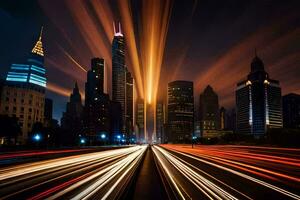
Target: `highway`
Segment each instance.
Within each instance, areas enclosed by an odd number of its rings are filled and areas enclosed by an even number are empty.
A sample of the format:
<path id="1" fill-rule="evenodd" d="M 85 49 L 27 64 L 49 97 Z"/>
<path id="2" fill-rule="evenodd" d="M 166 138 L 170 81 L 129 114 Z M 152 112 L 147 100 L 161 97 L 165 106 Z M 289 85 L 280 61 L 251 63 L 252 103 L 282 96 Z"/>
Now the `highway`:
<path id="1" fill-rule="evenodd" d="M 148 146 L 135 146 L 126 148 L 69 156 L 41 161 L 27 163 L 5 167 L 0 169 L 0 199 L 28 199 L 32 200 L 45 199 L 115 199 L 122 194 L 137 168 L 142 160 L 144 154 Z"/>
<path id="2" fill-rule="evenodd" d="M 198 146 L 192 149 L 191 145 L 162 145 L 160 146 L 152 146 L 156 161 L 164 174 L 167 178 L 167 182 L 172 189 L 171 191 L 177 199 L 300 199 L 300 149 L 290 149 L 263 147 L 237 146 L 220 145 L 214 146 Z"/>
<path id="3" fill-rule="evenodd" d="M 241 199 L 300 199 L 300 149 L 229 145 L 198 145 L 193 148 L 189 145 L 178 145 L 166 144 L 162 145 L 114 147 L 110 149 L 101 148 L 69 149 L 9 152 L 0 154 L 0 199 L 29 200 L 50 199 L 141 199 L 145 200 L 150 199 L 228 199 L 232 200 Z"/>

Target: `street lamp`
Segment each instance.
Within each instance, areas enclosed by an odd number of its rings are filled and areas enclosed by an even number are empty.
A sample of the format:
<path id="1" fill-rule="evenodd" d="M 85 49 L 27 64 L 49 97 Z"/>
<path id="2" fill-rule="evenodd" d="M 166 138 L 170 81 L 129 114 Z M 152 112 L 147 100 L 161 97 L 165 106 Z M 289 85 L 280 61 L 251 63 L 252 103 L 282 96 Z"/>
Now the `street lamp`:
<path id="1" fill-rule="evenodd" d="M 105 139 L 106 137 L 107 136 L 103 133 L 102 135 L 101 133 L 101 139 Z"/>
<path id="2" fill-rule="evenodd" d="M 33 139 L 37 142 L 38 142 L 42 139 L 41 138 L 40 134 L 35 134 L 33 137 Z"/>

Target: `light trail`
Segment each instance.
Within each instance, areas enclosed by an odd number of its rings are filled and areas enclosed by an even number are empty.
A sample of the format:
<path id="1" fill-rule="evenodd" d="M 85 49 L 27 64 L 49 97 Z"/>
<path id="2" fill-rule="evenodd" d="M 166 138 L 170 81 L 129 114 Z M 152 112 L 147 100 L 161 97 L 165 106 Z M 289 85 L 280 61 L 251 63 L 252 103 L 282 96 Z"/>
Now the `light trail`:
<path id="1" fill-rule="evenodd" d="M 100 195 L 105 199 L 115 195 L 119 193 L 124 184 L 122 184 L 126 179 L 130 179 L 140 162 L 148 146 L 135 146 L 132 147 L 93 153 L 89 153 L 44 161 L 42 161 L 11 167 L 7 167 L 0 170 L 0 199 L 7 199 L 16 198 L 24 194 L 31 195 L 25 199 L 35 200 L 42 199 L 51 199 L 64 198 L 68 195 L 68 199 L 86 199 L 95 195 Z M 33 193 L 29 191 L 40 191 L 37 193 Z M 44 186 L 47 186 L 46 191 Z"/>
<path id="2" fill-rule="evenodd" d="M 225 199 L 236 200 L 239 198 L 234 197 L 234 196 L 227 192 L 217 185 L 203 176 L 198 173 L 184 162 L 162 148 L 157 146 L 156 145 L 153 149 L 160 151 L 160 152 L 176 169 L 196 187 L 207 197 L 210 199 L 220 199 L 218 200 Z"/>
<path id="3" fill-rule="evenodd" d="M 204 147 L 200 148 L 192 149 L 191 147 L 176 145 L 163 145 L 172 151 L 177 153 L 187 158 L 190 158 L 199 162 L 204 163 L 210 166 L 220 169 L 238 176 L 253 182 L 277 192 L 281 193 L 281 194 L 294 199 L 299 199 L 300 197 L 299 195 L 282 188 L 274 185 L 263 180 L 249 175 L 243 172 L 249 172 L 254 175 L 259 176 L 262 178 L 269 178 L 266 174 L 267 172 L 273 176 L 277 176 L 281 178 L 281 179 L 285 178 L 289 180 L 295 182 L 295 188 L 299 183 L 299 179 L 288 175 L 275 172 L 265 169 L 245 164 L 240 162 L 234 161 L 229 160 L 226 155 L 221 158 L 214 155 L 214 156 L 210 155 L 205 149 Z M 274 177 L 270 177 L 269 179 L 274 181 Z M 263 174 L 256 172 L 260 170 Z M 252 172 L 249 168 L 254 170 Z M 252 161 L 255 163 L 255 160 Z M 266 163 L 264 163 L 267 167 Z M 209 149 L 211 148 L 207 147 Z M 223 148 L 219 147 L 221 149 Z M 289 165 L 286 166 L 289 167 Z M 250 158 L 253 159 L 255 158 Z"/>

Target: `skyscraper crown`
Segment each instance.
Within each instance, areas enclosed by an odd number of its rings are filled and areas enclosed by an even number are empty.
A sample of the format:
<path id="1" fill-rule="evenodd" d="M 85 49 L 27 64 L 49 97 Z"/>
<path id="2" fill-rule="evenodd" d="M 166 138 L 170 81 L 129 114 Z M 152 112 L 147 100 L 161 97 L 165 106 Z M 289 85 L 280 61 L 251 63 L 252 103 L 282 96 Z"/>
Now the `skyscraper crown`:
<path id="1" fill-rule="evenodd" d="M 118 26 L 115 26 L 117 25 L 113 22 L 114 36 L 122 36 L 123 38 L 123 32 L 122 34 L 121 25 L 119 21 Z"/>
<path id="2" fill-rule="evenodd" d="M 41 29 L 40 33 L 39 38 L 34 47 L 32 50 L 32 53 L 35 54 L 39 55 L 40 56 L 44 56 L 43 48 L 42 39 L 43 27 L 41 27 Z"/>
<path id="3" fill-rule="evenodd" d="M 262 71 L 264 71 L 264 65 L 262 61 L 257 55 L 256 50 L 255 51 L 255 56 L 252 61 L 251 64 L 251 72 Z"/>

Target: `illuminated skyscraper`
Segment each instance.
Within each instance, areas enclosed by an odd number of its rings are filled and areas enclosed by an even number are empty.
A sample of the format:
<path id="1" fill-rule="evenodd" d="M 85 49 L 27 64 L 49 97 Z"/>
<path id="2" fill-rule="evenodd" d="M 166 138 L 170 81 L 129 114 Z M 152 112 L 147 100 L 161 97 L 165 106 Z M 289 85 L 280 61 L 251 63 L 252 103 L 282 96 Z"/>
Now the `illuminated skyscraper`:
<path id="1" fill-rule="evenodd" d="M 206 133 L 209 132 L 219 129 L 220 121 L 219 109 L 218 96 L 210 85 L 208 85 L 203 92 L 203 93 L 200 94 L 199 109 L 200 127 L 202 134 L 203 137 L 206 137 Z"/>
<path id="2" fill-rule="evenodd" d="M 168 84 L 168 142 L 181 143 L 190 142 L 191 140 L 194 129 L 194 105 L 193 86 L 193 82 L 185 81 L 173 81 Z"/>
<path id="3" fill-rule="evenodd" d="M 112 44 L 112 100 L 120 103 L 121 104 L 123 128 L 122 129 L 122 133 L 125 134 L 126 130 L 126 78 L 125 57 L 125 40 L 121 30 L 121 26 L 120 22 L 117 28 L 114 24 L 114 36 Z"/>
<path id="4" fill-rule="evenodd" d="M 109 113 L 109 95 L 103 92 L 104 80 L 104 72 L 105 64 L 104 59 L 96 58 L 91 59 L 91 69 L 87 73 L 87 81 L 85 85 L 85 99 L 84 118 L 85 134 L 90 144 L 101 143 L 101 135 L 105 134 L 108 139 L 108 134 L 110 130 Z"/>
<path id="5" fill-rule="evenodd" d="M 137 100 L 136 118 L 136 123 L 138 132 L 137 135 L 137 141 L 143 143 L 141 142 L 145 142 L 146 137 L 145 136 L 145 115 L 144 100 L 142 99 L 138 99 L 140 100 Z"/>
<path id="6" fill-rule="evenodd" d="M 133 135 L 133 98 L 133 78 L 130 72 L 126 69 L 126 134 L 129 140 L 130 139 L 135 139 Z"/>
<path id="7" fill-rule="evenodd" d="M 45 88 L 46 86 L 46 71 L 44 67 L 44 54 L 42 40 L 42 28 L 38 40 L 34 46 L 26 62 L 19 64 L 12 64 L 6 78 L 6 82 L 2 92 L 1 99 L 1 104 L 0 113 L 5 115 L 17 117 L 22 130 L 22 135 L 19 136 L 17 143 L 25 144 L 28 140 L 28 133 L 32 130 L 32 126 L 37 122 L 42 122 L 43 124 L 44 118 Z"/>
<path id="8" fill-rule="evenodd" d="M 163 141 L 164 128 L 165 120 L 165 104 L 164 106 L 163 102 L 157 102 L 156 107 L 156 139 L 157 143 L 162 143 Z"/>
<path id="9" fill-rule="evenodd" d="M 223 130 L 227 129 L 226 125 L 227 123 L 227 116 L 226 109 L 223 107 L 221 107 L 220 110 L 220 129 Z"/>
<path id="10" fill-rule="evenodd" d="M 282 128 L 282 110 L 281 93 L 281 89 L 279 85 L 279 81 L 270 79 L 268 73 L 264 69 L 264 65 L 261 59 L 255 56 L 251 64 L 251 71 L 246 79 L 242 81 L 237 84 L 236 95 L 237 123 L 237 133 L 244 134 L 250 134 L 256 137 L 263 136 L 266 132 L 268 128 Z"/>

